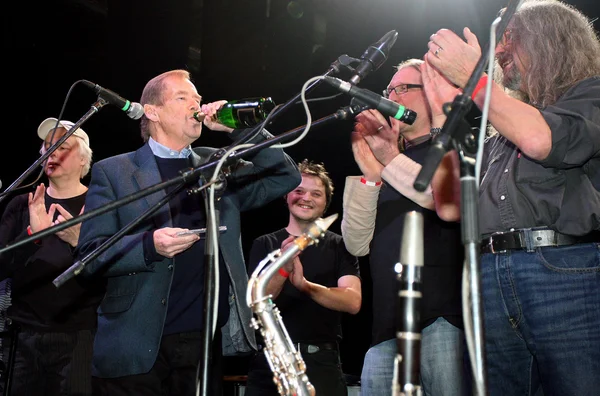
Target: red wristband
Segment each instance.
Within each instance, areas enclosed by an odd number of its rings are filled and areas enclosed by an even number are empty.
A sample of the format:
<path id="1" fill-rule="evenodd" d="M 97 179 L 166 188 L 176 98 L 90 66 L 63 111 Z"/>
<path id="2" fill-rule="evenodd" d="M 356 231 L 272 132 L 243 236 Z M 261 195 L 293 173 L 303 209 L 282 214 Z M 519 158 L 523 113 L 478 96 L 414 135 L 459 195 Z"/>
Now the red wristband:
<path id="1" fill-rule="evenodd" d="M 370 186 L 378 186 L 382 185 L 382 181 L 374 182 L 366 180 L 364 177 L 361 177 L 360 182 L 363 184 Z"/>
<path id="2" fill-rule="evenodd" d="M 290 273 L 285 270 L 286 269 L 280 268 L 278 272 L 279 272 L 279 273 L 282 277 L 287 278 L 289 277 Z"/>
<path id="3" fill-rule="evenodd" d="M 30 237 L 33 233 L 31 229 L 31 227 L 32 226 L 28 225 L 27 229 L 27 233 Z M 35 244 L 39 244 L 39 240 L 35 240 L 34 242 Z"/>
<path id="4" fill-rule="evenodd" d="M 476 95 L 480 92 L 479 91 L 482 89 L 487 85 L 488 77 L 487 75 L 483 76 L 482 76 L 478 82 L 471 96 L 471 100 L 475 100 Z"/>

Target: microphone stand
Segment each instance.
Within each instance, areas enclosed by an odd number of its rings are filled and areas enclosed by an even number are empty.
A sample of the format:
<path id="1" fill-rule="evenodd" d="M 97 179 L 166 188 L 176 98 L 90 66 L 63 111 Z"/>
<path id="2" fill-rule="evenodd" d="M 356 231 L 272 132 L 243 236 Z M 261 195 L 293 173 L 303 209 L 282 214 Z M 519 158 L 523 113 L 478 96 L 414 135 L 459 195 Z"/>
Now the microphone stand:
<path id="1" fill-rule="evenodd" d="M 475 176 L 477 146 L 475 138 L 468 123 L 464 118 L 471 108 L 472 102 L 471 95 L 486 66 L 490 43 L 488 42 L 482 49 L 481 55 L 462 93 L 457 95 L 450 106 L 445 107 L 447 117 L 440 134 L 432 143 L 422 167 L 414 182 L 414 189 L 423 192 L 430 183 L 434 173 L 446 152 L 453 148 L 458 151 L 460 162 L 461 198 L 461 224 L 462 240 L 464 246 L 471 314 L 465 313 L 465 328 L 473 327 L 473 343 L 466 342 L 468 346 L 472 345 L 471 358 L 471 365 L 473 370 L 474 394 L 478 396 L 488 396 L 485 349 L 485 335 L 483 323 L 483 310 L 481 302 L 481 280 L 479 264 L 479 247 L 481 242 L 479 229 L 478 206 L 478 181 Z M 497 28 L 498 33 L 495 45 L 497 45 L 510 20 L 516 11 L 520 1 L 511 0 L 502 16 Z M 478 133 L 485 133 L 484 129 Z"/>
<path id="2" fill-rule="evenodd" d="M 217 289 L 220 284 L 220 279 L 219 266 L 217 265 L 218 251 L 218 239 L 220 212 L 220 199 L 226 188 L 226 180 L 223 173 L 219 173 L 219 177 L 218 181 L 210 185 L 202 190 L 205 205 L 206 221 L 206 233 L 204 259 L 205 274 L 204 283 L 204 296 L 203 327 L 202 342 L 201 347 L 202 351 L 197 373 L 196 390 L 196 395 L 209 395 L 212 361 L 212 351 L 214 338 L 213 329 L 216 325 L 217 317 L 215 313 L 215 301 L 218 297 Z M 226 151 L 218 150 L 211 158 L 208 162 L 218 161 Z M 211 189 L 214 193 L 214 203 L 216 206 L 213 211 L 210 207 L 211 200 L 210 197 Z M 205 187 L 208 183 L 202 183 Z"/>
<path id="3" fill-rule="evenodd" d="M 299 93 L 280 106 L 277 106 L 267 117 L 264 121 L 258 124 L 232 144 L 229 146 L 233 147 L 247 142 L 255 136 L 264 128 L 271 124 L 282 112 L 298 102 L 301 98 L 302 93 Z M 357 62 L 360 60 L 346 55 L 341 55 L 338 59 L 331 64 L 330 67 L 322 76 L 328 76 L 339 73 L 341 71 L 341 67 L 352 69 L 350 66 L 353 62 Z M 315 81 L 308 85 L 304 92 L 307 93 L 311 91 L 322 83 L 323 79 L 316 79 Z"/>
<path id="4" fill-rule="evenodd" d="M 85 122 L 94 114 L 98 112 L 101 108 L 107 104 L 108 102 L 99 96 L 97 100 L 90 108 L 72 127 L 39 158 L 20 176 L 0 194 L 0 203 L 7 196 L 9 192 L 17 188 L 25 180 L 62 144 Z M 62 127 L 59 123 L 57 127 Z"/>

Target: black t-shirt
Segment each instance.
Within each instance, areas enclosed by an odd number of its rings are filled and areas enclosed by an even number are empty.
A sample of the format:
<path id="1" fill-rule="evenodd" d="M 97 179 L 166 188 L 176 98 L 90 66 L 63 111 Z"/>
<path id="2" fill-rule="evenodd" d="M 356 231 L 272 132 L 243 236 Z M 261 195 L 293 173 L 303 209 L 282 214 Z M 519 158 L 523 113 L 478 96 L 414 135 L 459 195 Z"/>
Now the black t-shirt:
<path id="1" fill-rule="evenodd" d="M 379 195 L 374 235 L 370 247 L 370 263 L 373 285 L 373 318 L 372 345 L 395 338 L 395 332 L 398 326 L 397 295 L 399 284 L 394 267 L 399 260 L 404 218 L 404 214 L 414 210 L 423 214 L 424 224 L 424 267 L 422 273 L 423 296 L 421 302 L 421 319 L 422 327 L 426 327 L 439 317 L 443 317 L 456 326 L 462 328 L 461 303 L 461 281 L 464 250 L 461 240 L 460 224 L 442 221 L 434 211 L 423 208 L 402 195 L 388 184 L 384 183 Z M 419 163 L 423 163 L 429 147 L 429 141 L 407 148 L 404 154 Z"/>
<path id="2" fill-rule="evenodd" d="M 274 302 L 281 314 L 284 325 L 293 342 L 332 342 L 341 340 L 342 336 L 341 325 L 341 312 L 331 310 L 320 305 L 294 287 L 288 280 Z M 327 230 L 322 239 L 316 244 L 308 247 L 298 256 L 303 266 L 304 277 L 309 281 L 327 287 L 337 287 L 338 279 L 346 275 L 352 275 L 359 276 L 358 259 L 347 251 L 340 235 Z M 261 236 L 255 240 L 250 251 L 249 264 L 249 274 L 251 274 L 261 261 L 270 253 L 280 248 L 282 242 L 290 236 L 284 228 L 275 232 Z"/>
<path id="3" fill-rule="evenodd" d="M 0 258 L 3 276 L 12 278 L 11 305 L 8 309 L 8 316 L 23 326 L 43 331 L 70 331 L 95 328 L 97 320 L 96 310 L 104 294 L 105 279 L 74 277 L 57 289 L 51 281 L 68 269 L 73 263 L 73 247 L 53 234 L 41 238 L 37 243 L 26 244 L 4 253 Z M 29 223 L 28 196 L 24 193 L 10 201 L 3 215 L 0 234 L 0 247 L 27 237 L 27 227 Z M 46 194 L 45 199 L 46 209 L 53 203 L 59 204 L 74 216 L 78 216 L 85 201 L 85 194 L 67 199 L 55 199 Z M 59 215 L 58 210 L 53 220 Z"/>

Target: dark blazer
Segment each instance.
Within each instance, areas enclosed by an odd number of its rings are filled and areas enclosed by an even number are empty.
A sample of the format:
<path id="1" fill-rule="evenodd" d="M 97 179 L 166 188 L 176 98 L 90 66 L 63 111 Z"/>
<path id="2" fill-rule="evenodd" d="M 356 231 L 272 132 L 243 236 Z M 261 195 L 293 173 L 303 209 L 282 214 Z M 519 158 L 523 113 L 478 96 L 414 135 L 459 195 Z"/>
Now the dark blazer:
<path id="1" fill-rule="evenodd" d="M 112 378 L 149 372 L 156 360 L 165 321 L 174 265 L 177 258 L 165 258 L 159 262 L 147 262 L 144 257 L 143 238 L 145 233 L 160 228 L 173 226 L 168 202 L 148 219 L 118 241 L 85 267 L 85 275 L 101 273 L 108 278 L 106 294 L 98 310 L 98 328 L 94 344 L 93 375 L 104 378 Z M 300 184 L 301 176 L 294 161 L 280 149 L 267 148 L 261 150 L 246 160 L 240 160 L 227 180 L 227 187 L 220 201 L 220 225 L 227 226 L 227 231 L 219 235 L 220 249 L 226 265 L 230 282 L 230 314 L 228 322 L 223 328 L 223 354 L 228 355 L 248 352 L 256 348 L 254 330 L 249 327 L 252 313 L 245 301 L 248 280 L 241 242 L 240 213 L 263 205 L 286 194 Z M 137 151 L 115 156 L 98 162 L 93 166 L 90 185 L 86 200 L 86 211 L 88 212 L 161 182 L 158 166 L 149 145 L 145 144 Z M 83 222 L 77 252 L 79 260 L 84 257 L 123 227 L 136 219 L 166 195 L 162 190 Z M 209 148 L 194 148 L 193 160 L 197 166 L 216 150 Z M 251 142 L 258 142 L 272 136 L 267 132 L 262 132 Z M 234 139 L 241 131 L 236 130 L 231 134 Z"/>

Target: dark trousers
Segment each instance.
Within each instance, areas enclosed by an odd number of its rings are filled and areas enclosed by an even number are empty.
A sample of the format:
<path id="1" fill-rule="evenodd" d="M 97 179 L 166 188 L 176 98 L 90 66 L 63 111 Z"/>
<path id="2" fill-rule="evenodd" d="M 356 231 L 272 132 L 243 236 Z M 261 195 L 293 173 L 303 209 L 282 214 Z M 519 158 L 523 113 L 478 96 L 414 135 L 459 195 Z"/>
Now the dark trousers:
<path id="1" fill-rule="evenodd" d="M 161 342 L 157 359 L 151 370 L 147 373 L 115 378 L 102 378 L 94 377 L 94 396 L 123 396 L 127 395 L 162 396 L 195 396 L 196 392 L 199 363 L 201 356 L 202 336 L 201 332 L 190 332 L 163 336 Z M 222 395 L 222 365 L 221 334 L 218 328 L 213 341 L 212 352 L 212 361 L 207 365 L 209 374 L 208 395 Z"/>
<path id="2" fill-rule="evenodd" d="M 83 330 L 71 332 L 63 332 L 49 333 L 22 328 L 19 333 L 12 378 L 11 395 L 18 396 L 51 396 L 55 395 L 86 396 L 92 395 L 91 364 L 94 334 L 93 330 Z"/>
<path id="3" fill-rule="evenodd" d="M 315 387 L 316 395 L 339 396 L 347 396 L 347 388 L 343 374 L 338 350 L 320 350 L 311 354 L 309 351 L 302 351 L 302 358 L 306 365 L 306 373 L 311 384 Z M 250 363 L 246 388 L 244 396 L 279 396 L 277 388 L 273 381 L 273 372 L 271 371 L 263 351 L 257 353 L 252 359 Z"/>

